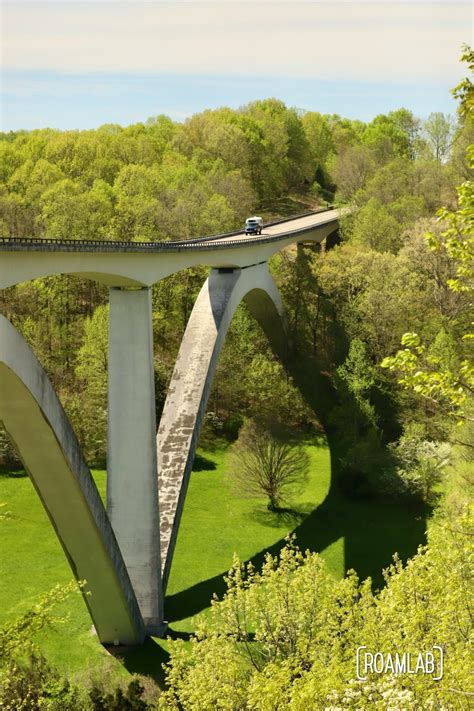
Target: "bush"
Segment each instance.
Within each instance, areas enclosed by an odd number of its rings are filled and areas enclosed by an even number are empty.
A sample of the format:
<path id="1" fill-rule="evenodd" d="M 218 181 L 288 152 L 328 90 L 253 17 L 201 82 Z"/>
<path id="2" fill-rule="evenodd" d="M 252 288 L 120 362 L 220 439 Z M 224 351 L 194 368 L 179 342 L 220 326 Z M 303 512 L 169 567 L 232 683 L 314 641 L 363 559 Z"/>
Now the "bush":
<path id="1" fill-rule="evenodd" d="M 423 439 L 424 428 L 420 425 L 408 424 L 398 442 L 391 447 L 396 461 L 396 472 L 399 485 L 399 493 L 413 495 L 428 503 L 432 503 L 437 497 L 436 487 L 442 481 L 444 470 L 450 461 L 451 451 L 451 444 L 444 442 L 437 442 Z"/>
<path id="2" fill-rule="evenodd" d="M 146 711 L 146 709 L 151 708 L 143 698 L 144 688 L 137 678 L 131 680 L 125 692 L 120 688 L 115 689 L 112 693 L 105 692 L 97 686 L 94 686 L 89 693 L 89 697 L 94 711 Z"/>
<path id="3" fill-rule="evenodd" d="M 474 551 L 471 533 L 474 522 L 474 511 L 466 507 L 453 526 L 440 519 L 430 533 L 429 545 L 424 547 L 404 566 L 397 558 L 385 573 L 386 587 L 380 592 L 372 593 L 370 579 L 361 583 L 352 570 L 339 582 L 326 570 L 320 555 L 308 552 L 304 555 L 289 541 L 277 559 L 268 554 L 260 573 L 236 559 L 227 579 L 227 592 L 223 600 L 214 602 L 211 619 L 204 620 L 187 648 L 181 640 L 171 643 L 171 660 L 167 670 L 168 689 L 160 700 L 160 708 L 290 709 L 323 708 L 333 711 L 343 708 L 373 711 L 390 708 L 413 708 L 428 709 L 469 708 L 471 670 L 469 641 L 472 630 L 472 567 Z M 362 683 L 356 679 L 356 650 L 361 644 L 371 652 L 419 654 L 441 644 L 444 651 L 444 676 L 439 682 L 428 674 L 378 674 L 368 671 L 367 680 Z"/>
<path id="4" fill-rule="evenodd" d="M 47 709 L 51 711 L 78 711 L 89 708 L 81 691 L 50 666 L 43 656 L 33 656 L 26 662 L 21 663 L 12 661 L 1 673 L 0 708 L 10 711 L 33 711 Z"/>

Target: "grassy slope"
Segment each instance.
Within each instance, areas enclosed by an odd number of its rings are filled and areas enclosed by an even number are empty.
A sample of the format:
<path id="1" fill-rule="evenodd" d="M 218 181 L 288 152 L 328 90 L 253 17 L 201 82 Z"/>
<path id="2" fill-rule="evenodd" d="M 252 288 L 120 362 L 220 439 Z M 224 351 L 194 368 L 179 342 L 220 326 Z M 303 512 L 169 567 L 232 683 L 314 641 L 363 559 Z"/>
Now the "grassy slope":
<path id="1" fill-rule="evenodd" d="M 312 464 L 310 481 L 305 491 L 294 503 L 294 510 L 278 516 L 267 512 L 264 501 L 253 501 L 236 496 L 225 476 L 225 451 L 201 452 L 192 475 L 177 544 L 166 604 L 166 612 L 172 636 L 186 637 L 194 628 L 196 615 L 205 611 L 214 592 L 221 594 L 225 588 L 221 577 L 231 565 L 234 551 L 244 560 L 252 559 L 258 566 L 266 549 L 276 553 L 288 531 L 295 530 L 301 547 L 321 551 L 331 572 L 338 576 L 343 575 L 345 563 L 360 569 L 363 574 L 379 573 L 396 549 L 404 556 L 414 552 L 418 543 L 422 541 L 425 525 L 420 511 L 387 503 L 349 502 L 337 498 L 317 510 L 329 491 L 330 461 L 328 448 L 321 442 L 308 448 Z M 68 581 L 71 575 L 61 548 L 28 478 L 0 476 L 0 502 L 5 502 L 13 518 L 2 523 L 2 544 L 0 554 L 0 623 L 25 611 L 40 594 L 50 589 L 54 584 Z M 61 612 L 69 613 L 70 621 L 55 632 L 44 634 L 40 644 L 51 661 L 70 671 L 100 667 L 100 662 L 108 656 L 91 632 L 91 622 L 81 597 L 77 595 L 62 605 Z M 116 674 L 137 671 L 157 676 L 160 663 L 166 660 L 167 641 L 149 641 L 145 647 L 125 654 L 122 665 L 116 661 L 109 663 Z M 105 495 L 105 472 L 94 472 L 100 494 Z"/>

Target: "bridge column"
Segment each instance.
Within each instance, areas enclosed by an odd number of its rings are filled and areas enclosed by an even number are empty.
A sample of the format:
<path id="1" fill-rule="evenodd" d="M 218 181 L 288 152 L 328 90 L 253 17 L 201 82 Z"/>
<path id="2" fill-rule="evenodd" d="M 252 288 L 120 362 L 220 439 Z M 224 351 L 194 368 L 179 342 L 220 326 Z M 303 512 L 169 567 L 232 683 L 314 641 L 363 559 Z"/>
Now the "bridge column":
<path id="1" fill-rule="evenodd" d="M 159 635 L 163 633 L 163 599 L 161 579 L 158 493 L 156 474 L 156 430 L 151 293 L 150 288 L 130 289 L 110 288 L 110 301 L 108 383 L 108 452 L 107 475 L 107 511 L 128 571 L 148 634 Z"/>

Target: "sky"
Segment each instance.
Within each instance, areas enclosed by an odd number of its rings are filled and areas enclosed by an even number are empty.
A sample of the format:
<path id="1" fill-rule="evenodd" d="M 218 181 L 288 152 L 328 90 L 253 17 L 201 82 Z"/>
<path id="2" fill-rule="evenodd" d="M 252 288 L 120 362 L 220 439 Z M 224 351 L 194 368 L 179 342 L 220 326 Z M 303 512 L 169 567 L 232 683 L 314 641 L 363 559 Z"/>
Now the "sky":
<path id="1" fill-rule="evenodd" d="M 131 124 L 163 113 L 178 121 L 207 108 L 238 107 L 258 98 L 277 97 L 290 106 L 366 120 L 404 106 L 423 119 L 435 111 L 454 113 L 456 106 L 449 91 L 467 72 L 459 62 L 463 43 L 473 43 L 473 6 L 470 1 L 388 0 L 345 2 L 341 0 L 247 0 L 181 1 L 53 0 L 3 1 L 1 8 L 2 55 L 1 60 L 1 131 L 47 127 L 64 129 L 93 128 L 105 123 Z"/>

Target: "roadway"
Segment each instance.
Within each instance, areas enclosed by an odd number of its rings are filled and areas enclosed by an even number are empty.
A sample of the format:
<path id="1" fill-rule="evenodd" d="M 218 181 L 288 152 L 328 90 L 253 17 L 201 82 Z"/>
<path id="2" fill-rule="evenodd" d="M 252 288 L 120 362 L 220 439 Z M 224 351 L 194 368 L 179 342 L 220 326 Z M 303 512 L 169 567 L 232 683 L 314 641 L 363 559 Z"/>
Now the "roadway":
<path id="1" fill-rule="evenodd" d="M 305 215 L 265 225 L 260 236 L 250 235 L 245 235 L 244 231 L 228 236 L 219 236 L 210 238 L 216 242 L 223 243 L 246 240 L 250 241 L 265 238 L 272 238 L 284 236 L 298 230 L 303 230 L 327 223 L 333 216 L 333 209 L 329 209 L 317 213 L 313 212 Z"/>
<path id="2" fill-rule="evenodd" d="M 199 265 L 229 269 L 243 268 L 265 262 L 276 252 L 293 243 L 302 242 L 320 243 L 339 226 L 340 209 L 332 209 L 303 215 L 265 225 L 261 236 L 247 236 L 241 231 L 183 241 L 165 242 L 136 242 L 85 240 L 0 238 L 0 289 L 33 279 L 58 274 L 73 274 L 98 281 L 109 286 L 122 287 L 150 286 L 169 275 L 186 268 Z"/>

